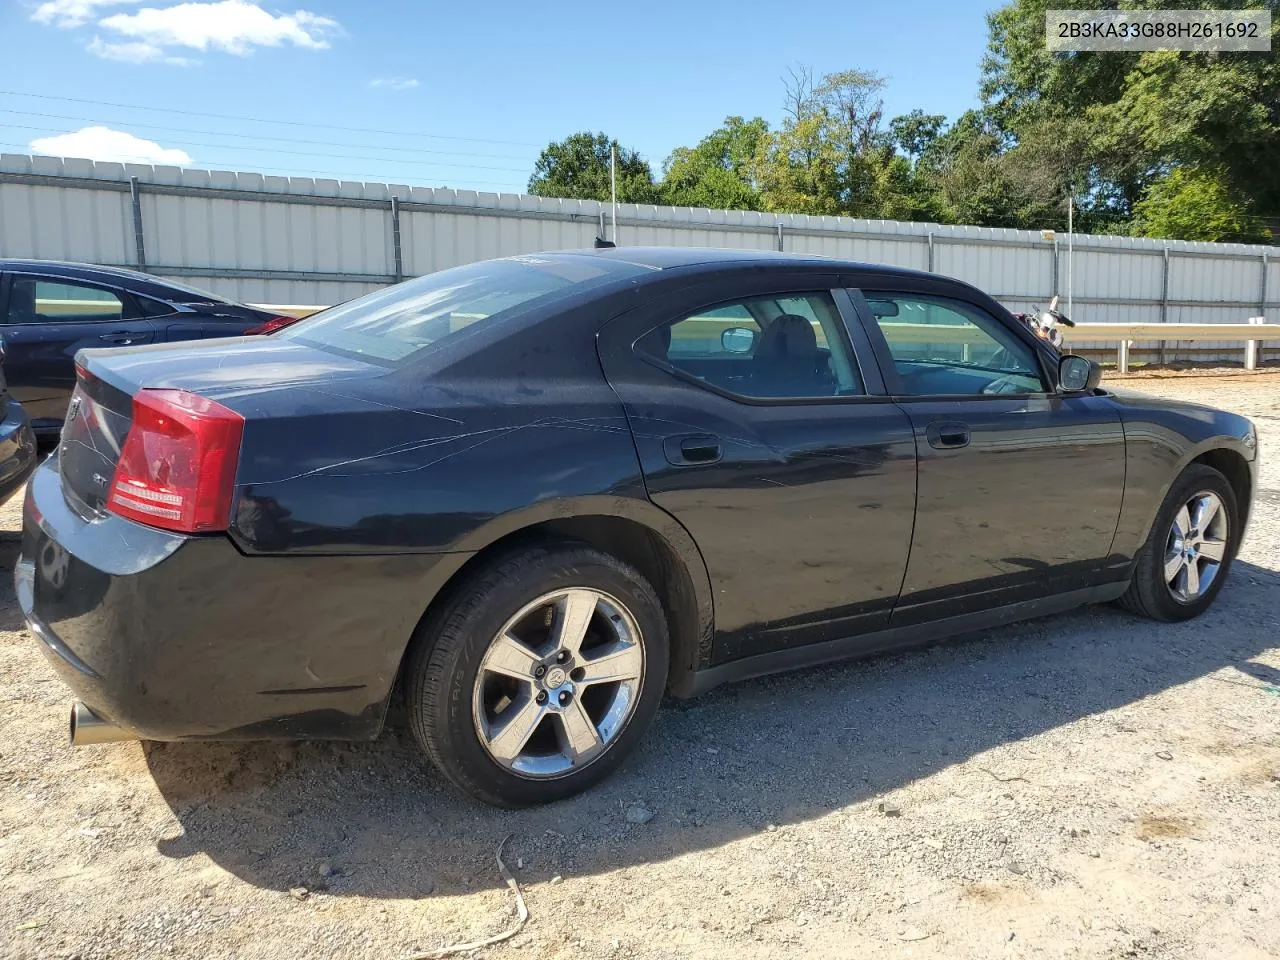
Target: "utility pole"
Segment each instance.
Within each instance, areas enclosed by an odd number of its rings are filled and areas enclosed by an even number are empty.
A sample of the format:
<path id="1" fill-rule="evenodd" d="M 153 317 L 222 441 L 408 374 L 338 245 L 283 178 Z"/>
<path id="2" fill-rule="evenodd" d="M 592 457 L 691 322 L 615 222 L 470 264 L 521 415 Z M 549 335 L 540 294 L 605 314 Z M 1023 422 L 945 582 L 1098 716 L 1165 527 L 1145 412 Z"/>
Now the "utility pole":
<path id="1" fill-rule="evenodd" d="M 617 246 L 617 203 L 616 180 L 616 144 L 612 144 L 611 147 L 610 170 L 612 211 L 611 216 L 611 230 L 613 243 Z"/>

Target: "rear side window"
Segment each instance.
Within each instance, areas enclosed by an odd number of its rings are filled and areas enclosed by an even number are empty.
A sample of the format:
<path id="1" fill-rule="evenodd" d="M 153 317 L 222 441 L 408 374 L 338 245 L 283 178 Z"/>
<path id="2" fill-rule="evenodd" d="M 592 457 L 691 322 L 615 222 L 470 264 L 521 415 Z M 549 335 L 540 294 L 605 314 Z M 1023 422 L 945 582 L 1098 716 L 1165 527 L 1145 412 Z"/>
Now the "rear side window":
<path id="1" fill-rule="evenodd" d="M 27 276 L 15 276 L 11 284 L 7 323 L 59 323 L 121 320 L 125 313 L 123 301 L 118 295 L 105 289 L 63 281 L 56 282 Z"/>
<path id="2" fill-rule="evenodd" d="M 840 332 L 842 320 L 829 292 L 823 291 L 793 295 L 756 297 L 705 308 L 652 330 L 637 343 L 637 349 L 688 376 L 728 393 L 755 399 L 799 399 L 859 395 L 864 392 L 860 377 Z"/>
<path id="3" fill-rule="evenodd" d="M 383 362 L 400 363 L 476 325 L 490 325 L 607 276 L 639 272 L 637 267 L 583 257 L 523 256 L 475 263 L 430 274 L 331 308 L 288 327 L 276 335 L 282 339 L 294 339 Z"/>

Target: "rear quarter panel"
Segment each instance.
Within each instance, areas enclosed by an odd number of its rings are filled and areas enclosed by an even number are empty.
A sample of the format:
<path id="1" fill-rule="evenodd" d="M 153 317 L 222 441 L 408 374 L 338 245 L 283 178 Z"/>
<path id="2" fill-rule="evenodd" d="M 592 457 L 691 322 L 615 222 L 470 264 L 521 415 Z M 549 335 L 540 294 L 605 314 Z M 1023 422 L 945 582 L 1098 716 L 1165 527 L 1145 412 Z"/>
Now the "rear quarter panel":
<path id="1" fill-rule="evenodd" d="M 574 514 L 585 497 L 648 502 L 635 449 L 621 405 L 603 377 L 595 351 L 593 318 L 569 315 L 551 328 L 539 325 L 439 371 L 412 364 L 375 377 L 341 382 L 305 384 L 227 401 L 247 416 L 232 534 L 246 553 L 340 553 L 439 552 L 474 549 L 477 532 L 499 518 L 551 504 L 550 513 Z"/>

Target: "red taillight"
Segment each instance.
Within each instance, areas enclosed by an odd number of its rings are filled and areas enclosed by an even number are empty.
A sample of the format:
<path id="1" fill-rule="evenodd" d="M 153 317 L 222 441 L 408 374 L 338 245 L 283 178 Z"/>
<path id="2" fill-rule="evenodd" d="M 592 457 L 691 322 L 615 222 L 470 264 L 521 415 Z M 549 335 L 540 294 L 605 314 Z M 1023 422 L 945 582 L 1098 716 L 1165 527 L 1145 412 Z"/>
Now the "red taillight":
<path id="1" fill-rule="evenodd" d="M 180 390 L 144 389 L 133 396 L 131 425 L 111 483 L 107 505 L 116 514 L 148 525 L 189 533 L 224 530 L 228 527 L 244 421 L 238 413 L 202 396 Z"/>
<path id="2" fill-rule="evenodd" d="M 244 331 L 244 335 L 265 335 L 273 333 L 296 322 L 299 318 L 281 315 L 273 317 L 261 324 L 248 329 Z"/>

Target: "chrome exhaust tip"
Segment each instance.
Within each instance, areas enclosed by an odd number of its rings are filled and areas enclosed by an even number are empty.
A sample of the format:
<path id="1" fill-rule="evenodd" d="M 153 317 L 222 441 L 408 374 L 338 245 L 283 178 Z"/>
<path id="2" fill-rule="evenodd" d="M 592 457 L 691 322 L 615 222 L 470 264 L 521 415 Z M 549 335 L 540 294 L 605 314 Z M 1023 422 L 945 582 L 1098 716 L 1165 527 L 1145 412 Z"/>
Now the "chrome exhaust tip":
<path id="1" fill-rule="evenodd" d="M 72 746 L 88 745 L 119 741 L 137 740 L 136 736 L 121 728 L 102 719 L 83 703 L 76 700 L 72 705 L 70 717 L 70 742 Z"/>

